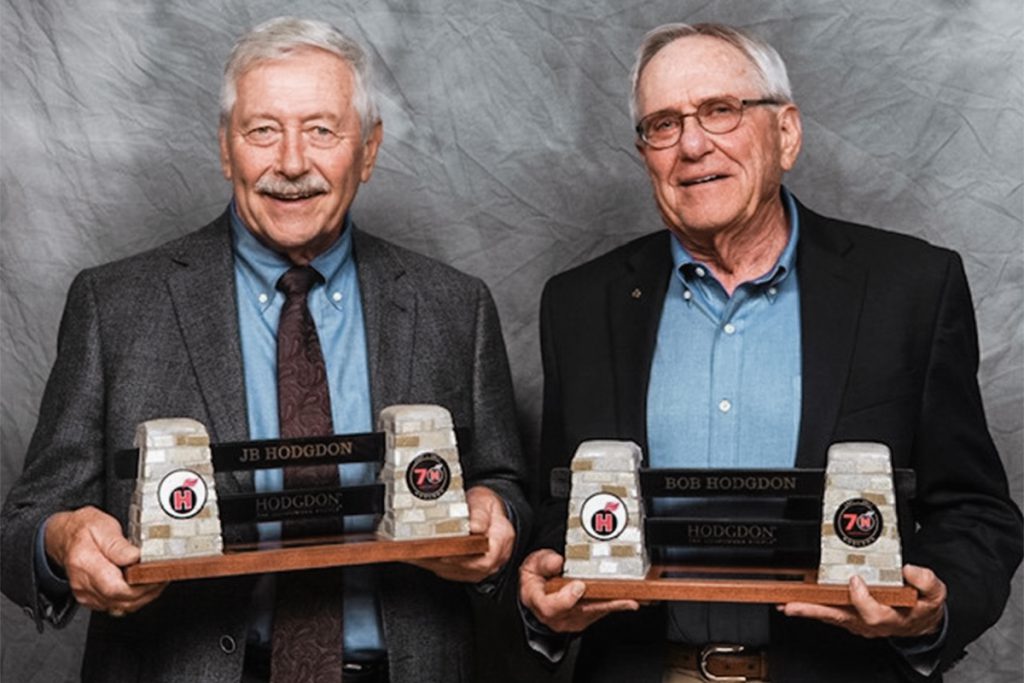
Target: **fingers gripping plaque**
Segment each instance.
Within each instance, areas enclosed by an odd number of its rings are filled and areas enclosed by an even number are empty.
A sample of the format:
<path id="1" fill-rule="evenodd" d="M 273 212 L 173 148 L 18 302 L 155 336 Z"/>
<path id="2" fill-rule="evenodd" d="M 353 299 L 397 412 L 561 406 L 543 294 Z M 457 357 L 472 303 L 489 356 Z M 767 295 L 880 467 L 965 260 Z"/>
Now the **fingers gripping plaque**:
<path id="1" fill-rule="evenodd" d="M 142 561 L 222 554 L 221 530 L 209 440 L 205 427 L 197 421 L 185 417 L 145 421 L 136 428 L 135 445 L 139 450 L 138 473 L 129 512 L 129 536 L 132 543 L 140 548 Z"/>
<path id="2" fill-rule="evenodd" d="M 384 408 L 379 417 L 379 429 L 385 432 L 385 455 L 380 477 L 385 486 L 385 511 L 377 530 L 379 536 L 394 539 L 409 539 L 469 535 L 469 515 L 463 485 L 463 479 L 451 415 L 447 409 L 434 405 L 397 405 Z"/>
<path id="3" fill-rule="evenodd" d="M 846 584 L 851 576 L 858 575 L 869 585 L 902 585 L 902 565 L 890 452 L 886 445 L 875 443 L 837 443 L 829 448 L 824 492 L 821 541 L 821 559 L 817 582 Z"/>
<path id="4" fill-rule="evenodd" d="M 640 498 L 638 469 L 642 460 L 641 450 L 635 443 L 620 441 L 588 441 L 580 444 L 572 460 L 571 489 L 566 538 L 564 576 L 576 578 L 643 578 L 650 567 L 643 536 L 643 508 Z"/>

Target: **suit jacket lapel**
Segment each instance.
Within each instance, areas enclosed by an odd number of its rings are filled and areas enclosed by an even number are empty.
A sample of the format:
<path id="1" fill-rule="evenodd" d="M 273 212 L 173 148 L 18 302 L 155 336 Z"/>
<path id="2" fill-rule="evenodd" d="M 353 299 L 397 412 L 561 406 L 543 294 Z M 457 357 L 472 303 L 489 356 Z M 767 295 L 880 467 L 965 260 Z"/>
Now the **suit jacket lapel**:
<path id="1" fill-rule="evenodd" d="M 853 247 L 845 237 L 831 228 L 828 220 L 809 211 L 801 205 L 799 211 L 801 223 L 797 265 L 800 291 L 802 362 L 802 409 L 796 461 L 796 467 L 819 468 L 825 465 L 826 454 L 832 438 L 844 394 L 862 306 L 866 275 L 861 267 L 843 257 Z"/>
<path id="2" fill-rule="evenodd" d="M 616 398 L 617 433 L 639 443 L 647 461 L 647 434 L 646 403 L 650 372 L 660 319 L 672 265 L 668 241 L 670 235 L 667 230 L 642 242 L 626 261 L 626 272 L 608 282 L 607 300 L 614 382 L 613 392 Z"/>
<path id="3" fill-rule="evenodd" d="M 181 249 L 172 258 L 179 268 L 167 277 L 167 284 L 176 314 L 178 325 L 196 376 L 205 409 L 210 421 L 207 427 L 214 442 L 238 441 L 248 439 L 247 414 L 235 292 L 233 263 L 228 216 L 227 212 L 216 221 L 181 243 Z M 252 472 L 233 472 L 233 479 L 240 490 L 252 490 Z"/>
<path id="4" fill-rule="evenodd" d="M 386 243 L 358 230 L 353 226 L 354 253 L 356 260 L 363 312 L 368 355 L 373 414 L 377 415 L 383 407 L 404 402 L 409 389 L 415 352 L 416 293 L 406 281 L 404 267 Z"/>

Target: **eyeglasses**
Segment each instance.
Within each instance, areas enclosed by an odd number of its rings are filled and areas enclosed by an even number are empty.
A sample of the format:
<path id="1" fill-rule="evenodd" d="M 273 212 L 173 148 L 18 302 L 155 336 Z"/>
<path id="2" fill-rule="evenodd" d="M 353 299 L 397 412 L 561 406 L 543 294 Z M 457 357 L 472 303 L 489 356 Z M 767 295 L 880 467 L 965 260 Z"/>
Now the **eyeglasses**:
<path id="1" fill-rule="evenodd" d="M 649 115 L 641 120 L 636 127 L 637 134 L 644 143 L 654 149 L 664 149 L 674 146 L 679 140 L 683 130 L 685 118 L 693 116 L 704 131 L 714 134 L 724 134 L 734 130 L 740 125 L 745 107 L 764 105 L 781 105 L 782 101 L 774 99 L 738 99 L 730 97 L 724 97 L 707 100 L 701 103 L 695 112 L 686 114 L 673 111 L 660 111 Z"/>

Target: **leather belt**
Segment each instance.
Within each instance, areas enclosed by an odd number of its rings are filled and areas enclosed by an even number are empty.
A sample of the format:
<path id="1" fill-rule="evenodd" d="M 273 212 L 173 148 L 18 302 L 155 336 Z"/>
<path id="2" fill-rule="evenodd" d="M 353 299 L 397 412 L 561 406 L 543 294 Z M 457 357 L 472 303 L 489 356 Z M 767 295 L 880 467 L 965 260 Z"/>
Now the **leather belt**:
<path id="1" fill-rule="evenodd" d="M 739 683 L 750 680 L 755 681 L 769 681 L 767 652 L 763 649 L 755 649 L 733 644 L 710 644 L 703 646 L 697 646 L 668 643 L 666 662 L 668 666 L 695 672 L 705 681 Z"/>

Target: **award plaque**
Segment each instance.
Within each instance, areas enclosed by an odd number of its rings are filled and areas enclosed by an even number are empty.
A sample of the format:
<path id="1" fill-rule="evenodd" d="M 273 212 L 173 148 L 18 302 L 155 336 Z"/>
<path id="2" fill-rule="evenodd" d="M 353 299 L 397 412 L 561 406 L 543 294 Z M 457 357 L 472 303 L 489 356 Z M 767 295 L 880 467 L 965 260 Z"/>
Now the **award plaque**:
<path id="1" fill-rule="evenodd" d="M 402 405 L 383 409 L 375 433 L 211 445 L 203 424 L 186 418 L 152 420 L 138 425 L 134 450 L 119 455 L 117 475 L 137 479 L 129 510 L 129 538 L 140 550 L 141 562 L 125 569 L 126 580 L 132 584 L 478 554 L 487 552 L 487 537 L 469 534 L 468 513 L 454 428 L 448 410 L 435 405 Z M 378 483 L 325 488 L 228 495 L 218 495 L 214 473 L 369 461 L 380 465 Z M 224 529 L 236 524 L 255 529 L 255 523 L 353 515 L 378 515 L 377 533 L 351 533 L 268 542 L 225 543 Z"/>
<path id="2" fill-rule="evenodd" d="M 862 577 L 875 600 L 892 606 L 911 606 L 916 602 L 917 590 L 903 585 L 899 524 L 909 525 L 908 500 L 913 497 L 913 471 L 893 471 L 888 447 L 873 443 L 837 443 L 829 449 L 827 470 L 795 469 L 725 470 L 640 468 L 641 449 L 632 442 L 590 441 L 580 444 L 569 470 L 552 473 L 552 494 L 569 498 L 563 577 L 550 580 L 545 589 L 552 593 L 576 578 L 586 581 L 585 598 L 718 602 L 850 604 L 848 582 L 853 575 Z"/>

